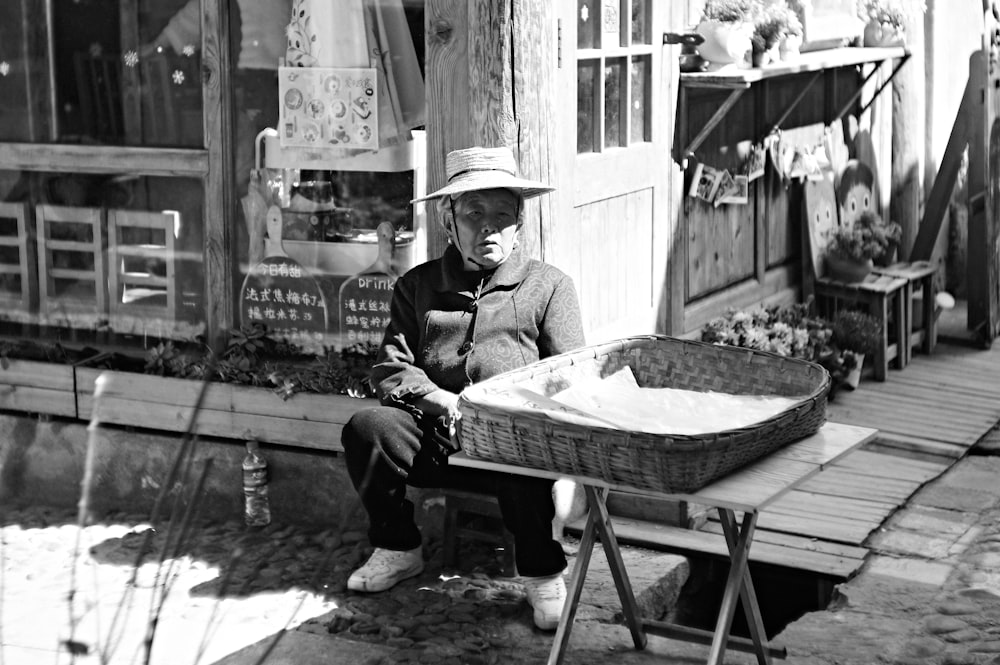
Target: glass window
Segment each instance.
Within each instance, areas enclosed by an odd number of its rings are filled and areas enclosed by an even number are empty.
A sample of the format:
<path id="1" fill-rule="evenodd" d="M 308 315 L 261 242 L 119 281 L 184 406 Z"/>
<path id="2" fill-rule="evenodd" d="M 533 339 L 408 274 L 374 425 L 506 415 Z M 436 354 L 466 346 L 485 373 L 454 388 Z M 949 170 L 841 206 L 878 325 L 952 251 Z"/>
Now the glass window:
<path id="1" fill-rule="evenodd" d="M 632 44 L 651 44 L 650 30 L 648 20 L 648 9 L 646 0 L 631 0 L 631 40 Z"/>
<path id="2" fill-rule="evenodd" d="M 127 338 L 165 338 L 189 341 L 204 332 L 203 193 L 199 180 L 134 176 L 126 173 L 105 175 L 0 171 L 0 284 L 0 301 L 0 328 L 15 333 L 18 325 L 36 325 L 43 335 L 62 340 L 69 335 L 80 341 L 127 342 Z"/>
<path id="3" fill-rule="evenodd" d="M 577 13 L 577 49 L 600 48 L 601 10 L 600 0 L 578 0 Z"/>
<path id="4" fill-rule="evenodd" d="M 596 84 L 599 79 L 598 61 L 580 61 L 577 67 L 578 88 L 577 111 L 578 122 L 577 137 L 577 153 L 595 152 L 595 123 L 598 116 L 597 100 L 594 93 Z"/>
<path id="5" fill-rule="evenodd" d="M 626 135 L 624 125 L 626 115 L 621 112 L 624 100 L 623 95 L 627 89 L 621 83 L 626 70 L 625 59 L 620 58 L 607 61 L 604 70 L 604 128 L 604 147 L 615 147 L 625 145 L 624 139 Z"/>
<path id="6" fill-rule="evenodd" d="M 0 141 L 200 147 L 203 143 L 200 59 L 200 2 L 193 0 L 190 8 L 186 0 L 139 0 L 131 3 L 114 0 L 31 0 L 0 3 L 0 112 L 6 120 L 0 126 Z M 42 20 L 49 13 L 52 21 Z"/>
<path id="7" fill-rule="evenodd" d="M 608 48 L 617 47 L 621 46 L 621 31 L 622 21 L 621 8 L 619 4 L 620 0 L 603 0 L 602 14 L 601 18 L 602 26 L 602 37 L 601 48 Z"/>
<path id="8" fill-rule="evenodd" d="M 635 143 L 650 141 L 649 126 L 650 105 L 648 100 L 650 85 L 651 55 L 633 57 L 631 61 L 630 122 L 630 142 Z"/>
<path id="9" fill-rule="evenodd" d="M 263 108 L 249 108 L 237 99 L 238 122 L 237 151 L 253 148 L 259 134 L 262 149 L 248 152 L 249 164 L 236 157 L 237 186 L 243 201 L 235 247 L 241 275 L 234 298 L 236 324 L 263 323 L 272 339 L 285 339 L 308 352 L 323 353 L 331 349 L 380 343 L 388 320 L 392 281 L 420 261 L 418 227 L 410 201 L 418 195 L 415 156 L 424 152 L 413 147 L 423 141 L 424 108 L 423 67 L 423 2 L 386 2 L 346 4 L 343 12 L 310 12 L 322 3 L 303 3 L 295 17 L 288 6 L 274 35 L 287 49 L 288 67 L 309 66 L 251 77 L 236 69 L 233 87 L 249 86 L 247 96 Z M 241 38 L 233 34 L 229 46 L 235 62 L 247 54 L 246 29 Z M 370 64 L 370 53 L 392 53 L 391 69 L 387 64 Z M 377 71 L 371 79 L 344 71 L 371 66 Z M 239 24 L 246 26 L 252 0 L 238 3 L 245 13 Z M 359 143 L 368 141 L 380 149 L 376 155 Z"/>
<path id="10" fill-rule="evenodd" d="M 577 154 L 591 153 L 651 141 L 650 102 L 652 79 L 651 71 L 650 0 L 602 0 L 601 32 L 596 33 L 592 21 L 579 20 L 578 29 L 588 33 L 578 32 L 577 79 Z M 581 2 L 578 10 L 589 17 L 589 4 Z"/>

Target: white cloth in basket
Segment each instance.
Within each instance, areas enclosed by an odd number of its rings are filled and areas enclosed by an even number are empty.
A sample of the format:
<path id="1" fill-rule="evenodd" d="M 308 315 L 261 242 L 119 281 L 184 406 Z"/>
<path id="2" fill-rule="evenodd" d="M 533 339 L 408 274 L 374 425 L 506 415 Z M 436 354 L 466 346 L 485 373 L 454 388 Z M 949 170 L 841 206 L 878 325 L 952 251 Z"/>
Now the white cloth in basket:
<path id="1" fill-rule="evenodd" d="M 644 388 L 639 386 L 630 367 L 626 367 L 607 377 L 587 379 L 551 396 L 552 400 L 570 407 L 579 412 L 613 424 L 624 430 L 657 434 L 698 435 L 748 427 L 766 420 L 795 405 L 803 398 L 760 395 L 740 395 L 715 392 L 702 392 L 671 388 Z"/>

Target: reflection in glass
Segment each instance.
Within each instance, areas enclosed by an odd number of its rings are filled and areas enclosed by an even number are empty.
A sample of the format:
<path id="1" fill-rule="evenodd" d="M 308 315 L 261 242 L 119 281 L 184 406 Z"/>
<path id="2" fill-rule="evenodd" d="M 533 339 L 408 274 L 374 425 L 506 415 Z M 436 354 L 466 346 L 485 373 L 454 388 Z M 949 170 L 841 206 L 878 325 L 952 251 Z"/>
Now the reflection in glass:
<path id="1" fill-rule="evenodd" d="M 200 4 L 199 0 L 141 0 L 122 2 L 118 0 L 51 0 L 51 30 L 38 18 L 44 14 L 42 1 L 0 3 L 0 70 L 9 72 L 0 78 L 0 114 L 12 121 L 0 124 L 0 140 L 23 142 L 97 143 L 101 144 L 199 147 L 203 146 L 201 67 Z"/>
<path id="2" fill-rule="evenodd" d="M 649 133 L 649 121 L 650 55 L 632 57 L 631 76 L 631 87 L 629 104 L 630 108 L 630 142 L 634 143 L 647 141 L 651 140 Z"/>
<path id="3" fill-rule="evenodd" d="M 623 84 L 623 78 L 626 68 L 624 58 L 607 59 L 604 71 L 604 147 L 616 147 L 625 145 L 626 136 L 623 125 L 626 117 L 622 112 L 622 107 L 624 102 L 623 93 L 626 89 Z"/>
<path id="4" fill-rule="evenodd" d="M 596 133 L 595 122 L 599 117 L 595 92 L 598 85 L 598 61 L 593 60 L 578 61 L 577 70 L 577 153 L 595 152 L 595 137 Z"/>
<path id="5" fill-rule="evenodd" d="M 93 339 L 96 334 L 127 345 L 130 336 L 191 340 L 204 332 L 203 212 L 201 182 L 189 179 L 142 177 L 131 174 L 100 175 L 59 173 L 36 173 L 0 171 L 0 241 L 6 250 L 0 254 L 0 328 L 21 324 L 41 325 L 44 337 L 62 338 L 67 328 L 80 340 Z"/>
<path id="6" fill-rule="evenodd" d="M 651 43 L 648 24 L 648 0 L 631 0 L 632 9 L 631 26 L 631 40 L 632 44 L 647 44 Z"/>
<path id="7" fill-rule="evenodd" d="M 603 0 L 601 21 L 602 27 L 601 31 L 602 35 L 601 47 L 605 49 L 612 48 L 616 48 L 622 46 L 622 29 L 621 0 Z"/>
<path id="8" fill-rule="evenodd" d="M 601 0 L 578 0 L 577 7 L 577 49 L 583 49 L 600 48 L 600 39 L 599 34 L 601 22 Z"/>

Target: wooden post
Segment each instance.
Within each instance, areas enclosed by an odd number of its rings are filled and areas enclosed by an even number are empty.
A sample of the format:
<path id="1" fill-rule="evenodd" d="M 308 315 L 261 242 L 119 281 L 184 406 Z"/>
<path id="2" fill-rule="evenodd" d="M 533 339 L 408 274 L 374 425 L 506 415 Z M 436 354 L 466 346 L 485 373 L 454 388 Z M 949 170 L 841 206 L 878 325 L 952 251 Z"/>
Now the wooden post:
<path id="1" fill-rule="evenodd" d="M 232 123 L 234 115 L 231 76 L 233 69 L 229 49 L 229 13 L 221 3 L 205 2 L 202 8 L 202 76 L 205 81 L 204 92 L 204 140 L 208 155 L 209 167 L 204 179 L 206 207 L 204 213 L 204 272 L 207 337 L 215 349 L 223 349 L 234 322 L 233 296 L 236 292 L 235 268 L 232 261 L 234 236 L 233 225 L 225 222 L 231 219 L 236 207 L 235 176 L 232 156 L 234 152 Z"/>
<path id="2" fill-rule="evenodd" d="M 426 4 L 427 154 L 428 192 L 445 185 L 445 157 L 450 150 L 478 145 L 492 147 L 505 145 L 514 149 L 522 176 L 551 182 L 554 168 L 551 113 L 555 51 L 550 4 L 525 0 L 428 0 Z M 546 217 L 554 214 L 554 201 L 530 201 L 525 211 L 526 224 L 520 237 L 535 257 L 541 254 L 541 233 Z M 436 209 L 430 204 L 428 211 L 428 257 L 440 256 L 446 245 L 446 238 L 437 221 Z"/>
<path id="3" fill-rule="evenodd" d="M 893 92 L 892 135 L 892 195 L 889 218 L 901 225 L 903 232 L 900 258 L 908 258 L 921 220 L 921 205 L 923 200 L 922 183 L 926 128 L 925 69 L 923 53 L 924 39 L 922 0 L 904 0 L 903 4 L 908 16 L 905 27 L 908 48 L 915 54 L 900 71 L 894 80 Z"/>

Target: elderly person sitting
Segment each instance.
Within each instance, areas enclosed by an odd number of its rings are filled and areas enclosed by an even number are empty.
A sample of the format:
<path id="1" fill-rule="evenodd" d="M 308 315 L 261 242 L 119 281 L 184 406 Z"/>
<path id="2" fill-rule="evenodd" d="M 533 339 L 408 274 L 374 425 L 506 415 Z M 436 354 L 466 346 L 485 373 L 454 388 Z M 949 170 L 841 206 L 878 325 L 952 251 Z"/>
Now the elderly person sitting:
<path id="1" fill-rule="evenodd" d="M 554 267 L 531 258 L 517 246 L 524 200 L 553 190 L 545 184 L 517 177 L 514 156 L 508 148 L 473 148 L 449 152 L 446 162 L 448 185 L 418 200 L 436 199 L 450 244 L 442 257 L 415 267 L 395 282 L 390 319 L 372 374 L 383 406 L 362 410 L 344 427 L 342 437 L 348 471 L 370 520 L 369 539 L 374 550 L 367 562 L 349 577 L 348 589 L 376 593 L 423 572 L 421 534 L 414 521 L 414 506 L 406 497 L 406 486 L 494 489 L 506 528 L 514 535 L 516 565 L 539 629 L 555 630 L 567 595 L 562 575 L 567 564 L 563 549 L 551 534 L 554 512 L 551 480 L 448 467 L 447 456 L 459 448 L 454 432 L 459 391 L 471 384 L 546 357 L 576 349 L 584 344 L 579 303 L 571 279 Z"/>

